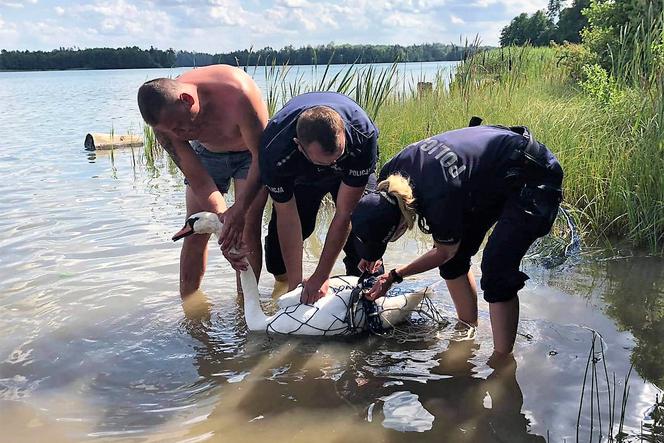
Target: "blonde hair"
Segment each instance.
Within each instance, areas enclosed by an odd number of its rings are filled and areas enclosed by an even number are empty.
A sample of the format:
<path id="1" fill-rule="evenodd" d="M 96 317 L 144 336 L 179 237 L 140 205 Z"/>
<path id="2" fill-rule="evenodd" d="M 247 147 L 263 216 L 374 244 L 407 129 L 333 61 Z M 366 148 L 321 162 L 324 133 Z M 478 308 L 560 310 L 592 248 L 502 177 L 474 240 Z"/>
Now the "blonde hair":
<path id="1" fill-rule="evenodd" d="M 378 184 L 376 188 L 377 191 L 383 191 L 391 195 L 396 198 L 401 213 L 407 224 L 408 229 L 412 229 L 415 223 L 416 218 L 416 214 L 414 206 L 415 200 L 412 188 L 409 183 L 408 179 L 397 173 L 389 176 Z"/>

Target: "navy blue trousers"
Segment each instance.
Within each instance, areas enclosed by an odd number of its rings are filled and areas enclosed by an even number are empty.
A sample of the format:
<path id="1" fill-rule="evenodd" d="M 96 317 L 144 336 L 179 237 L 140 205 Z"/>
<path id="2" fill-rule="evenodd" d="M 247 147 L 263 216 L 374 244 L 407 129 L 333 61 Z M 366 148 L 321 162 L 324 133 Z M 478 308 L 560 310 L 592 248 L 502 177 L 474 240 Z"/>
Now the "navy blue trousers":
<path id="1" fill-rule="evenodd" d="M 303 239 L 307 239 L 313 232 L 315 228 L 318 214 L 322 200 L 329 193 L 335 203 L 342 178 L 335 176 L 323 176 L 314 180 L 303 180 L 295 184 L 294 193 L 302 231 Z M 286 270 L 281 251 L 277 229 L 277 213 L 273 207 L 267 235 L 265 239 L 265 258 L 267 271 L 274 275 L 286 274 Z M 343 261 L 346 268 L 346 275 L 361 276 L 358 267 L 360 257 L 356 251 L 352 240 L 348 240 L 343 248 L 345 255 Z M 371 174 L 364 192 L 375 190 L 376 185 L 376 174 Z"/>

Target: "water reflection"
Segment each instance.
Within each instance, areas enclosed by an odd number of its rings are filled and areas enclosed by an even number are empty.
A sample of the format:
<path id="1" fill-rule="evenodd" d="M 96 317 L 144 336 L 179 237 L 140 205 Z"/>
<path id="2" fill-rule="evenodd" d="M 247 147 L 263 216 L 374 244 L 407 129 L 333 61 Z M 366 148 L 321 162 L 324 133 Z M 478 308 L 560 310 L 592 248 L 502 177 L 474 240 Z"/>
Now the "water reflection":
<path id="1" fill-rule="evenodd" d="M 360 337 L 344 340 L 305 338 L 267 337 L 261 334 L 245 334 L 240 309 L 223 319 L 211 316 L 211 305 L 204 294 L 198 293 L 195 302 L 185 304 L 187 332 L 200 342 L 194 359 L 200 379 L 195 386 L 216 392 L 216 404 L 207 418 L 196 425 L 187 436 L 213 435 L 258 442 L 270 432 L 277 441 L 296 435 L 303 441 L 314 437 L 322 441 L 353 441 L 360 434 L 390 442 L 411 441 L 407 433 L 430 431 L 422 441 L 479 442 L 486 441 L 545 442 L 544 438 L 533 433 L 529 419 L 523 411 L 524 398 L 516 376 L 517 364 L 513 357 L 487 362 L 486 351 L 491 348 L 486 341 L 451 341 L 445 338 L 453 333 L 452 327 L 421 341 L 405 343 L 377 337 Z M 564 331 L 579 341 L 586 332 L 579 328 Z M 542 339 L 537 347 L 540 353 L 551 348 L 552 343 Z"/>
<path id="2" fill-rule="evenodd" d="M 631 359 L 637 371 L 646 379 L 664 389 L 664 261 L 651 258 L 635 258 L 628 260 L 614 260 L 606 262 L 607 289 L 603 297 L 607 303 L 606 312 L 617 321 L 621 329 L 629 330 L 635 336 L 636 344 L 631 355 Z"/>
<path id="3" fill-rule="evenodd" d="M 542 441 L 549 429 L 557 442 L 571 437 L 590 334 L 583 328 L 537 321 L 524 321 L 517 344 L 520 372 L 514 359 L 498 364 L 489 360 L 491 341 L 485 311 L 481 316 L 477 340 L 451 341 L 452 325 L 410 343 L 371 335 L 342 340 L 307 338 L 268 337 L 262 334 L 247 334 L 237 295 L 222 298 L 198 293 L 180 307 L 176 292 L 168 291 L 129 310 L 88 323 L 36 335 L 17 347 L 0 365 L 0 396 L 36 405 L 38 412 L 17 404 L 2 409 L 18 417 L 35 416 L 44 431 L 51 429 L 50 419 L 75 440 L 88 436 L 107 440 L 203 438 L 255 441 L 270 437 L 274 441 L 354 441 L 359 438 L 392 442 L 411 441 L 411 432 L 418 432 L 421 441 Z M 637 383 L 632 389 L 638 405 L 630 414 L 632 424 L 644 401 L 652 400 L 652 391 Z M 435 299 L 438 309 L 449 315 L 453 307 L 441 290 Z M 23 421 L 8 424 L 12 436 Z"/>

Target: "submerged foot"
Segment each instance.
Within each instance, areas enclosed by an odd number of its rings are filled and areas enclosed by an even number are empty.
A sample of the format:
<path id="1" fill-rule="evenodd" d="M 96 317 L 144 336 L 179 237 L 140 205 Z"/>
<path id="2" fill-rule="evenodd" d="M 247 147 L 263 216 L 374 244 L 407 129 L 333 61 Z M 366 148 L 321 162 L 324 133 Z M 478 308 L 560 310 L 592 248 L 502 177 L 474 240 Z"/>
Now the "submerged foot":
<path id="1" fill-rule="evenodd" d="M 279 276 L 275 276 L 275 280 L 274 287 L 272 292 L 271 297 L 275 300 L 283 295 L 288 292 L 288 283 L 287 279 L 285 275 L 281 275 Z"/>
<path id="2" fill-rule="evenodd" d="M 455 325 L 453 331 L 451 335 L 450 340 L 456 341 L 460 341 L 473 340 L 476 334 L 476 327 L 464 322 L 459 320 Z"/>

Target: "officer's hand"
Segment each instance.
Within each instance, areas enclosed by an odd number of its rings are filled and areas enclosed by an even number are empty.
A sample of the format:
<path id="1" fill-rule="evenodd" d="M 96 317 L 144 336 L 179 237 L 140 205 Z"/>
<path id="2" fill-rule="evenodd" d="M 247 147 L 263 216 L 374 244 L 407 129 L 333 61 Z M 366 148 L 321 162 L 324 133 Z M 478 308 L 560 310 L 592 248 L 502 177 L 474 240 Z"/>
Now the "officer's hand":
<path id="1" fill-rule="evenodd" d="M 314 304 L 318 300 L 326 295 L 328 291 L 329 287 L 329 279 L 326 279 L 321 282 L 318 278 L 313 275 L 308 279 L 303 279 L 303 289 L 301 295 L 300 302 L 306 304 Z"/>
<path id="2" fill-rule="evenodd" d="M 361 259 L 358 265 L 358 269 L 362 272 L 367 272 L 371 274 L 373 274 L 377 272 L 384 262 L 380 259 L 375 261 L 369 261 L 362 259 Z"/>
<path id="3" fill-rule="evenodd" d="M 365 298 L 372 301 L 385 295 L 390 288 L 393 283 L 388 272 L 377 277 L 376 281 L 371 289 L 365 294 Z"/>

